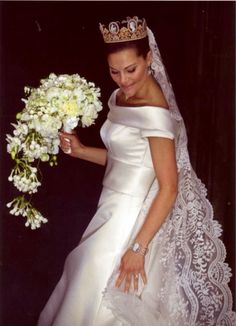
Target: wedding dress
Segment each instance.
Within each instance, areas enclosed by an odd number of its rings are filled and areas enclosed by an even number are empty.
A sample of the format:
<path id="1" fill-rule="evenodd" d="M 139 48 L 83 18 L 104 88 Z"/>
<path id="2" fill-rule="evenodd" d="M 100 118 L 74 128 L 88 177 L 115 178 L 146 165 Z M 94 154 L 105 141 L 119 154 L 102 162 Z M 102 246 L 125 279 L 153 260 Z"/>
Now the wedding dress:
<path id="1" fill-rule="evenodd" d="M 227 284 L 231 275 L 229 266 L 225 263 L 225 247 L 220 239 L 221 227 L 213 217 L 212 207 L 206 197 L 206 189 L 197 177 L 190 164 L 187 147 L 187 139 L 183 121 L 177 107 L 171 86 L 168 82 L 153 36 L 149 29 L 149 39 L 156 57 L 154 61 L 158 67 L 155 77 L 160 84 L 168 102 L 170 110 L 153 106 L 127 107 L 117 105 L 116 98 L 118 89 L 113 92 L 108 103 L 110 108 L 107 119 L 101 129 L 101 135 L 108 152 L 108 159 L 103 184 L 103 188 L 96 213 L 87 228 L 79 244 L 69 255 L 66 260 L 63 274 L 60 280 L 40 316 L 38 326 L 154 326 L 191 326 L 236 325 L 235 314 L 232 310 L 232 296 Z M 145 268 L 148 282 L 145 286 L 139 278 L 139 292 L 134 292 L 132 287 L 128 295 L 122 288 L 115 288 L 114 283 L 117 277 L 121 257 L 132 242 L 143 223 L 149 208 L 159 188 L 152 163 L 148 140 L 150 136 L 165 137 L 175 141 L 179 181 L 177 198 L 173 209 L 149 245 L 149 250 L 145 258 Z"/>

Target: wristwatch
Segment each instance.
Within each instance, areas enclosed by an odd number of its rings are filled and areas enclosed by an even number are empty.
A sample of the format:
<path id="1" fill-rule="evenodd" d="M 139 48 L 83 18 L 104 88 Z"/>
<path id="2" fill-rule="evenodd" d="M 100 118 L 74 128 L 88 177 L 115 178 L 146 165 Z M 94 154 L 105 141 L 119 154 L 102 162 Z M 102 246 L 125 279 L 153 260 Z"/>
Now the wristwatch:
<path id="1" fill-rule="evenodd" d="M 134 242 L 130 247 L 130 248 L 133 252 L 138 253 L 145 256 L 148 251 L 148 248 L 147 247 L 143 247 L 140 243 L 136 242 Z"/>

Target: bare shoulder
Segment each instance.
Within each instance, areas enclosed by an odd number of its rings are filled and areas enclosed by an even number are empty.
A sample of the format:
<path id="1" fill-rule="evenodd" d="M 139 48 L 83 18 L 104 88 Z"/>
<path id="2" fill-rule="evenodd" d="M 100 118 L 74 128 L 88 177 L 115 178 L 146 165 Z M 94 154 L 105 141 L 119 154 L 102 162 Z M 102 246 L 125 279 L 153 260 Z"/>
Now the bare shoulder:
<path id="1" fill-rule="evenodd" d="M 147 105 L 155 106 L 160 107 L 164 109 L 169 109 L 167 101 L 162 91 L 160 86 L 156 83 L 153 87 L 151 92 L 150 95 L 150 99 L 149 97 Z"/>
<path id="2" fill-rule="evenodd" d="M 137 97 L 132 97 L 128 99 L 125 98 L 124 94 L 121 89 L 119 89 L 116 95 L 116 104 L 120 106 L 147 106 L 160 107 L 168 110 L 168 104 L 161 89 L 161 88 L 158 83 L 154 82 L 153 82 L 144 94 L 143 96 Z"/>
<path id="3" fill-rule="evenodd" d="M 144 98 L 142 98 L 137 101 L 136 102 L 137 105 L 144 106 L 149 106 L 162 108 L 167 110 L 169 109 L 168 105 L 167 100 L 166 100 L 161 88 L 158 83 L 154 82 L 150 87 L 146 93 Z"/>

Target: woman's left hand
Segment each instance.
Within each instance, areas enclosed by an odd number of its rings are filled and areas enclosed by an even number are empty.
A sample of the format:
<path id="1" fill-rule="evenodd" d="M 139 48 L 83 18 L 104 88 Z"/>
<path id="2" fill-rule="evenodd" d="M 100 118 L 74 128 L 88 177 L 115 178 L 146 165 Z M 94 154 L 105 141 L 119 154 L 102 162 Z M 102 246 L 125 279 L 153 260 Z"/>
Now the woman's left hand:
<path id="1" fill-rule="evenodd" d="M 116 281 L 116 287 L 120 287 L 123 282 L 125 282 L 124 287 L 124 292 L 129 292 L 130 287 L 132 282 L 133 282 L 135 292 L 136 291 L 138 291 L 138 285 L 140 276 L 141 277 L 143 281 L 144 285 L 145 284 L 147 283 L 147 279 L 144 267 L 145 257 L 142 255 L 138 253 L 133 252 L 130 248 L 124 255 L 121 260 L 121 264 L 119 270 L 120 272 L 118 277 Z"/>

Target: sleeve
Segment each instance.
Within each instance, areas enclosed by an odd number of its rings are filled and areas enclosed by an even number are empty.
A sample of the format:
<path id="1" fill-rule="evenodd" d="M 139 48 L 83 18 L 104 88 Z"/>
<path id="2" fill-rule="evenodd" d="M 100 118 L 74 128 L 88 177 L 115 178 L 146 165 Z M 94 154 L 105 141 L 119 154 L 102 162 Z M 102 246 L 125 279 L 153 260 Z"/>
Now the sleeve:
<path id="1" fill-rule="evenodd" d="M 163 137 L 173 139 L 176 137 L 178 130 L 178 124 L 177 120 L 173 118 L 169 110 L 157 107 L 145 106 L 143 107 L 126 107 L 122 108 L 112 107 L 108 115 L 108 119 L 115 123 L 117 123 L 140 129 L 140 133 L 142 138 L 149 137 Z"/>
<path id="2" fill-rule="evenodd" d="M 141 136 L 142 138 L 149 137 L 161 137 L 171 139 L 173 140 L 175 137 L 174 133 L 170 130 L 152 129 L 141 129 Z"/>
<path id="3" fill-rule="evenodd" d="M 146 112 L 145 116 L 145 120 L 143 119 L 144 124 L 143 122 L 141 129 L 140 127 L 141 137 L 162 137 L 172 139 L 174 139 L 176 134 L 177 127 L 176 120 L 174 120 L 171 116 L 170 112 L 168 110 L 156 108 L 149 108 Z"/>

